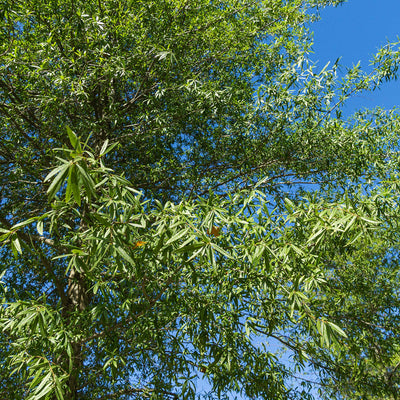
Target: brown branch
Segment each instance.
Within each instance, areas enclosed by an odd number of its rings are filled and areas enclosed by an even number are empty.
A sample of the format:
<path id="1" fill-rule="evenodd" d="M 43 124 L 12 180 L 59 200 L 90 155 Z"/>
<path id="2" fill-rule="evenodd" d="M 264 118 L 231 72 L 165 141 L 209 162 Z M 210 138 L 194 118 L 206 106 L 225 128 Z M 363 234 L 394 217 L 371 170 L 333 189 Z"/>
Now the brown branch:
<path id="1" fill-rule="evenodd" d="M 140 83 L 139 87 L 132 98 L 125 103 L 122 107 L 122 109 L 126 111 L 126 110 L 130 108 L 130 106 L 134 104 L 142 95 L 141 91 L 146 81 L 147 82 L 148 81 L 148 77 L 151 70 L 156 60 L 156 58 L 154 57 L 146 71 L 144 76 Z M 155 85 L 153 85 L 154 89 Z"/>

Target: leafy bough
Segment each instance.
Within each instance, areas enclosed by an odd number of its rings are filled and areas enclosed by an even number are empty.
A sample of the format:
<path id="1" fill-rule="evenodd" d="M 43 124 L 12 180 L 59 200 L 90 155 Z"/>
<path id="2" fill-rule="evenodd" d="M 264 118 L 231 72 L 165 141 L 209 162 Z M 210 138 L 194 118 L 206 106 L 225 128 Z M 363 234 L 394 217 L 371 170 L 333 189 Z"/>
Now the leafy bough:
<path id="1" fill-rule="evenodd" d="M 28 400 L 68 398 L 69 389 L 84 370 L 83 353 L 99 357 L 105 372 L 111 370 L 111 380 L 116 382 L 121 373 L 120 366 L 140 370 L 131 357 L 144 357 L 154 345 L 154 334 L 145 328 L 151 315 L 157 314 L 158 338 L 168 344 L 150 350 L 161 360 L 172 351 L 179 355 L 179 362 L 169 366 L 176 382 L 192 370 L 188 383 L 201 371 L 217 392 L 225 391 L 233 377 L 249 392 L 251 380 L 245 366 L 255 364 L 260 369 L 279 371 L 278 375 L 252 376 L 266 381 L 253 394 L 267 393 L 278 385 L 283 391 L 286 366 L 267 357 L 268 351 L 260 352 L 254 337 L 273 338 L 294 353 L 299 366 L 316 357 L 319 347 L 338 352 L 347 333 L 316 305 L 329 277 L 326 266 L 340 242 L 342 251 L 350 251 L 357 242 L 367 240 L 381 224 L 374 201 L 360 206 L 347 201 L 329 204 L 309 198 L 297 203 L 287 199 L 284 214 L 272 211 L 263 194 L 257 190 L 242 192 L 222 198 L 212 193 L 195 201 L 162 204 L 155 199 L 147 199 L 124 178 L 105 167 L 103 159 L 115 146 L 104 143 L 98 156 L 68 128 L 71 149 L 57 149 L 65 155 L 44 180 L 50 182 L 47 192 L 51 208 L 43 214 L 2 230 L 1 240 L 11 245 L 16 258 L 24 251 L 21 244 L 39 247 L 64 269 L 64 277 L 51 276 L 55 290 L 62 290 L 61 301 L 56 304 L 50 302 L 44 293 L 40 299 L 4 301 L 1 311 L 1 329 L 13 350 L 7 365 L 26 382 Z M 106 339 L 110 334 L 110 327 L 136 340 L 136 347 L 128 347 L 121 354 Z M 182 397 L 190 398 L 190 383 L 182 386 Z M 151 393 L 156 387 L 150 378 L 145 386 Z M 232 348 L 246 348 L 243 356 Z M 104 324 L 104 318 L 114 318 L 114 322 Z M 37 235 L 31 228 L 36 222 Z M 100 342 L 105 347 L 96 351 Z M 191 352 L 186 347 L 189 340 Z"/>

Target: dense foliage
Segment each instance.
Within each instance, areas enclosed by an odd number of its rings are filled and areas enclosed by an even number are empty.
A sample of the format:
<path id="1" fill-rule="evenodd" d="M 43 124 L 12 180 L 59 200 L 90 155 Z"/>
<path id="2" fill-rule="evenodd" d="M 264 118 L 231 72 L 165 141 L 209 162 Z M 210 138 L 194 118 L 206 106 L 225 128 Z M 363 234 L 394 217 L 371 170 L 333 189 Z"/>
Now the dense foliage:
<path id="1" fill-rule="evenodd" d="M 0 166 L 1 295 L 0 324 L 0 397 L 10 399 L 220 399 L 238 396 L 251 399 L 308 399 L 317 393 L 328 398 L 398 398 L 400 375 L 398 228 L 398 153 L 399 117 L 395 111 L 366 110 L 344 119 L 341 110 L 347 98 L 359 92 L 376 90 L 385 80 L 396 79 L 400 57 L 395 44 L 386 46 L 374 57 L 372 74 L 367 75 L 357 65 L 338 78 L 336 64 L 319 70 L 307 59 L 312 43 L 308 29 L 321 7 L 341 3 L 327 0 L 153 0 L 0 0 Z"/>

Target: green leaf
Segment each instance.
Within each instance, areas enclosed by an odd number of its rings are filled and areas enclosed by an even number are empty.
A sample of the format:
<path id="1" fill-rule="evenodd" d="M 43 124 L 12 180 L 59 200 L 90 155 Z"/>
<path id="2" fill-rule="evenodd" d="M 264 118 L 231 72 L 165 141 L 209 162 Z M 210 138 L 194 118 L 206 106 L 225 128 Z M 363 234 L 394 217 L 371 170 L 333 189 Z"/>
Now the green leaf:
<path id="1" fill-rule="evenodd" d="M 51 170 L 49 174 L 45 177 L 44 182 L 46 182 L 52 178 L 53 176 L 59 174 L 64 168 L 66 166 L 64 165 L 69 163 L 68 161 L 61 159 L 62 163 L 63 164 Z"/>
<path id="2" fill-rule="evenodd" d="M 341 336 L 345 338 L 347 338 L 348 337 L 346 333 L 337 325 L 332 322 L 328 321 L 327 322 L 327 323 L 331 329 L 332 329 L 336 332 Z"/>
<path id="3" fill-rule="evenodd" d="M 18 237 L 14 236 L 14 238 L 12 240 L 12 244 L 15 248 L 18 253 L 21 254 L 22 254 L 22 251 L 20 243 Z"/>
<path id="4" fill-rule="evenodd" d="M 49 200 L 51 200 L 55 197 L 61 186 L 64 182 L 68 174 L 68 173 L 70 165 L 69 163 L 64 165 L 60 168 L 59 172 L 54 179 L 48 189 L 47 192 Z"/>
<path id="5" fill-rule="evenodd" d="M 101 157 L 106 154 L 106 152 L 108 145 L 109 141 L 107 138 L 106 140 L 103 144 L 101 149 L 100 152 L 99 156 Z"/>
<path id="6" fill-rule="evenodd" d="M 53 390 L 53 385 L 52 372 L 50 371 L 47 375 L 43 376 L 41 382 L 35 389 L 33 395 L 32 400 L 41 400 L 46 397 L 44 396 L 46 395 Z"/>
<path id="7" fill-rule="evenodd" d="M 199 249 L 207 245 L 206 243 L 196 243 L 194 244 L 193 244 L 181 247 L 175 250 L 175 253 L 179 253 L 192 252 L 195 250 Z"/>
<path id="8" fill-rule="evenodd" d="M 117 142 L 116 142 L 107 147 L 103 143 L 103 146 L 100 152 L 100 157 L 102 157 L 110 152 L 116 147 L 120 144 Z M 106 140 L 107 144 L 108 146 L 108 142 Z"/>
<path id="9" fill-rule="evenodd" d="M 57 399 L 58 400 L 64 400 L 64 395 L 62 387 L 60 382 L 56 375 L 55 376 L 55 391 Z"/>
<path id="10" fill-rule="evenodd" d="M 135 262 L 125 250 L 120 246 L 115 246 L 115 248 L 116 252 L 120 255 L 133 266 L 137 265 L 136 264 Z"/>
<path id="11" fill-rule="evenodd" d="M 32 387 L 35 387 L 38 383 L 42 381 L 43 377 L 43 373 L 45 370 L 46 369 L 42 367 L 42 368 L 37 369 L 35 375 L 33 379 L 30 383 L 31 388 Z"/>
<path id="12" fill-rule="evenodd" d="M 37 223 L 36 228 L 40 236 L 44 235 L 43 234 L 44 227 L 44 223 L 43 220 L 41 220 L 37 221 Z"/>
<path id="13" fill-rule="evenodd" d="M 82 154 L 82 150 L 81 145 L 79 139 L 69 126 L 67 126 L 66 129 L 70 142 L 72 146 L 77 152 L 78 154 Z"/>
<path id="14" fill-rule="evenodd" d="M 96 196 L 95 187 L 95 183 L 91 177 L 86 170 L 86 169 L 81 166 L 82 165 L 77 164 L 77 168 L 80 174 L 78 179 L 80 178 L 86 190 L 86 194 L 90 197 L 92 196 L 94 197 Z"/>
<path id="15" fill-rule="evenodd" d="M 81 204 L 80 190 L 78 176 L 75 166 L 73 166 L 70 176 L 70 183 L 75 202 L 80 206 Z"/>
<path id="16" fill-rule="evenodd" d="M 187 228 L 179 230 L 165 243 L 166 246 L 171 244 L 177 241 L 184 236 L 189 232 L 189 229 Z"/>
<path id="17" fill-rule="evenodd" d="M 225 250 L 219 246 L 214 243 L 209 244 L 219 253 L 230 259 L 233 259 L 232 255 L 230 254 Z"/>
<path id="18" fill-rule="evenodd" d="M 34 222 L 39 218 L 35 217 L 34 218 L 30 218 L 27 220 L 21 222 L 17 224 L 12 227 L 13 230 L 26 226 Z"/>
<path id="19" fill-rule="evenodd" d="M 0 242 L 7 240 L 12 233 L 12 231 L 9 231 L 9 232 L 0 236 Z"/>

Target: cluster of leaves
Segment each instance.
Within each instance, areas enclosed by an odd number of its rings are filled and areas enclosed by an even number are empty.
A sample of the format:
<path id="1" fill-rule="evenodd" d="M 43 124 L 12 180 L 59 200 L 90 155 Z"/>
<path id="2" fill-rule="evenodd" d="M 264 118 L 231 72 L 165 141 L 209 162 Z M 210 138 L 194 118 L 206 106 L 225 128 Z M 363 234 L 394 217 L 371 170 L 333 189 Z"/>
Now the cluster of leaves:
<path id="1" fill-rule="evenodd" d="M 312 368 L 322 395 L 347 398 L 396 397 L 399 388 L 398 281 L 398 114 L 381 110 L 363 111 L 346 120 L 341 113 L 342 105 L 352 94 L 377 88 L 382 82 L 396 77 L 400 57 L 394 45 L 385 47 L 376 55 L 374 72 L 366 76 L 357 65 L 339 81 L 336 66 L 319 71 L 307 61 L 311 43 L 306 25 L 316 17 L 317 8 L 341 1 L 267 0 L 186 1 L 80 0 L 0 0 L 0 121 L 3 139 L 0 143 L 0 223 L 2 294 L 0 313 L 0 397 L 15 399 L 165 399 L 226 398 L 238 394 L 248 398 L 281 399 L 312 398 L 312 383 L 301 374 Z M 276 342 L 290 353 L 291 365 L 279 356 Z"/>
<path id="2" fill-rule="evenodd" d="M 61 251 L 60 258 L 68 260 L 68 269 L 85 276 L 85 298 L 65 320 L 62 301 L 54 308 L 44 299 L 7 302 L 2 314 L 3 331 L 19 338 L 13 341 L 10 365 L 27 381 L 31 399 L 45 398 L 48 393 L 62 399 L 74 360 L 73 350 L 78 346 L 88 357 L 80 372 L 85 377 L 86 387 L 81 395 L 98 392 L 97 377 L 90 373 L 100 366 L 109 390 L 126 394 L 145 393 L 163 397 L 178 396 L 174 389 L 181 387 L 180 396 L 191 398 L 195 393 L 195 376 L 204 375 L 219 396 L 232 390 L 254 397 L 288 396 L 285 380 L 291 373 L 268 349 L 267 341 L 262 352 L 255 338 L 260 335 L 277 340 L 292 350 L 301 366 L 309 359 L 322 359 L 320 351 L 328 351 L 328 356 L 342 352 L 344 332 L 335 321 L 337 306 L 330 310 L 324 296 L 340 296 L 344 284 L 338 284 L 338 275 L 327 281 L 326 262 L 338 258 L 336 246 L 342 249 L 342 257 L 348 254 L 346 247 L 360 243 L 360 233 L 372 239 L 379 223 L 373 204 L 356 205 L 315 203 L 312 198 L 298 206 L 287 198 L 285 213 L 272 210 L 262 191 L 242 192 L 224 200 L 212 194 L 195 202 L 161 203 L 142 199 L 142 194 L 130 186 L 129 181 L 117 175 L 103 165 L 102 159 L 114 146 L 103 145 L 100 157 L 95 157 L 88 147 L 83 146 L 70 128 L 68 132 L 73 150 L 58 149 L 67 155 L 45 179 L 52 181 L 47 190 L 53 209 L 3 232 L 3 240 L 17 241 L 19 230 L 36 221 L 39 235 L 67 230 L 58 243 L 47 241 L 47 245 Z M 122 389 L 117 383 L 118 378 L 127 381 L 140 372 L 142 388 Z M 79 219 L 84 229 L 74 231 L 74 219 Z M 346 358 L 353 354 L 346 348 Z"/>

